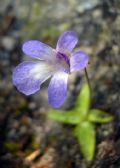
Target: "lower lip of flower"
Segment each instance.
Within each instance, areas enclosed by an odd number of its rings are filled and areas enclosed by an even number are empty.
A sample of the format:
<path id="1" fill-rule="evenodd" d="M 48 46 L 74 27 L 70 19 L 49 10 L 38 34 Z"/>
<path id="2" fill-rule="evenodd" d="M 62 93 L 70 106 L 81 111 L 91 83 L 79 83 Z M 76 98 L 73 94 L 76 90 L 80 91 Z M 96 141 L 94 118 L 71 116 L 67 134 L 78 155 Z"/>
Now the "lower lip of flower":
<path id="1" fill-rule="evenodd" d="M 61 69 L 62 70 L 67 73 L 70 73 L 70 60 L 68 56 L 67 55 L 63 53 L 57 52 L 56 56 L 57 60 L 57 62 L 59 66 Z"/>

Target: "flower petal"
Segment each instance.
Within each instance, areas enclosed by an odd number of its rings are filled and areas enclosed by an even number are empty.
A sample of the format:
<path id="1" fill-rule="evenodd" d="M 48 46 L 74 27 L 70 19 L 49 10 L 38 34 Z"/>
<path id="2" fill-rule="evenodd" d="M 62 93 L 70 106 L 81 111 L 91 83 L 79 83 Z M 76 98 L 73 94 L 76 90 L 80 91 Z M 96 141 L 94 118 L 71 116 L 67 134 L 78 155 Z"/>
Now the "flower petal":
<path id="1" fill-rule="evenodd" d="M 74 53 L 73 53 L 72 57 L 70 59 L 70 68 L 71 72 L 80 70 L 84 69 L 87 65 L 89 61 L 89 57 L 88 56 L 85 52 L 79 51 Z"/>
<path id="2" fill-rule="evenodd" d="M 35 40 L 30 40 L 32 41 L 28 41 L 23 44 L 22 49 L 25 54 L 34 58 L 40 59 L 42 60 L 51 59 L 51 58 L 55 53 L 53 49 L 49 46 L 39 41 Z"/>
<path id="3" fill-rule="evenodd" d="M 64 51 L 67 52 L 71 52 L 74 48 L 76 45 L 78 41 L 78 39 L 77 34 L 73 31 L 67 31 L 63 33 L 58 40 L 57 46 L 57 50 L 61 52 L 61 51 L 64 52 Z"/>
<path id="4" fill-rule="evenodd" d="M 15 69 L 13 73 L 13 82 L 15 86 L 16 86 L 18 90 L 26 95 L 28 95 L 32 94 L 36 92 L 40 89 L 40 85 L 52 75 L 52 73 L 51 69 L 48 65 L 43 62 L 38 62 L 26 61 L 18 65 Z"/>
<path id="5" fill-rule="evenodd" d="M 67 86 L 68 74 L 63 72 L 59 72 L 55 74 L 52 78 L 48 88 L 48 95 L 49 103 L 55 108 L 59 108 L 64 102 L 67 97 Z"/>

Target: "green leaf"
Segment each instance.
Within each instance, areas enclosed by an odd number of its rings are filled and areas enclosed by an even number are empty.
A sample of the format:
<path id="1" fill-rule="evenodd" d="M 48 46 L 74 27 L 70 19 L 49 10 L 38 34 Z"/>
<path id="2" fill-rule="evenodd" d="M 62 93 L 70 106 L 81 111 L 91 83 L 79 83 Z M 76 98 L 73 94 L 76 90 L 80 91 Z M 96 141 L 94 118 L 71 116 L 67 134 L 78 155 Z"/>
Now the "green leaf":
<path id="1" fill-rule="evenodd" d="M 112 121 L 113 120 L 113 116 L 112 116 L 109 114 L 101 110 L 97 109 L 94 109 L 90 110 L 88 117 L 88 120 L 92 122 L 99 123 L 107 123 Z"/>
<path id="2" fill-rule="evenodd" d="M 83 118 L 83 120 L 86 116 L 89 110 L 90 106 L 90 90 L 88 84 L 87 84 L 83 85 L 83 86 L 77 99 L 77 101 L 75 111 L 76 109 L 79 113 L 80 118 Z"/>
<path id="3" fill-rule="evenodd" d="M 80 145 L 80 149 L 86 159 L 86 160 L 91 161 L 93 160 L 95 149 L 96 140 L 95 129 L 93 124 L 89 122 L 84 122 L 82 123 L 75 128 L 75 134 L 78 139 L 78 141 Z"/>
<path id="4" fill-rule="evenodd" d="M 80 123 L 80 119 L 78 115 L 75 111 L 70 111 L 66 112 L 68 111 L 53 110 L 52 111 L 48 113 L 48 117 L 51 119 L 55 120 L 62 123 L 69 124 L 76 124 Z"/>

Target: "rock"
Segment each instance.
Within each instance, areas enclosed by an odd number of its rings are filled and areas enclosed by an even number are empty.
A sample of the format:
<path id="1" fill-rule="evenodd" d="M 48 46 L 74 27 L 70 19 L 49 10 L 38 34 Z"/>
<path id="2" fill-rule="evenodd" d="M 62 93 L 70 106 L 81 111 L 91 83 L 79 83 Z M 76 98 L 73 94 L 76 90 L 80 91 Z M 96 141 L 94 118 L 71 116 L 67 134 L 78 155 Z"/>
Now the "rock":
<path id="1" fill-rule="evenodd" d="M 10 51 L 14 49 L 16 45 L 16 39 L 12 37 L 8 36 L 4 36 L 1 40 L 1 43 L 2 45 L 5 49 Z"/>
<path id="2" fill-rule="evenodd" d="M 79 11 L 80 13 L 84 12 L 85 10 L 89 10 L 95 7 L 96 5 L 100 4 L 100 1 L 98 0 L 78 0 L 78 4 L 76 9 L 78 13 Z"/>

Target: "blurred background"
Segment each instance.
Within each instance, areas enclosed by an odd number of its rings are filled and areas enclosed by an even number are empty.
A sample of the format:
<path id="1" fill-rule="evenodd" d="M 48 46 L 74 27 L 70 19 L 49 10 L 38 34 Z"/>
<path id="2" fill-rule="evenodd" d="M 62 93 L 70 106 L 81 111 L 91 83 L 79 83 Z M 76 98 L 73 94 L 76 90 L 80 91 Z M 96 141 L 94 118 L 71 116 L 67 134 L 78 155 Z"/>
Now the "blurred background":
<path id="1" fill-rule="evenodd" d="M 116 168 L 120 167 L 120 0 L 14 0 L 0 0 L 0 168 L 88 168 L 86 167 L 95 168 Z M 47 114 L 51 109 L 47 99 L 47 89 L 48 83 L 46 82 L 40 91 L 34 95 L 27 97 L 17 91 L 12 82 L 12 74 L 13 70 L 21 61 L 25 59 L 21 49 L 23 42 L 32 39 L 37 39 L 55 48 L 58 38 L 62 32 L 67 30 L 72 30 L 76 31 L 79 37 L 78 49 L 83 50 L 90 56 L 90 63 L 88 67 L 89 76 L 93 90 L 93 102 L 92 107 L 103 109 L 115 116 L 115 120 L 109 124 L 97 126 L 97 145 L 95 158 L 92 164 L 88 166 L 88 164 L 82 156 L 77 142 L 70 131 L 71 126 L 62 125 L 47 118 Z M 69 77 L 69 91 L 67 100 L 62 108 L 68 110 L 74 107 L 76 98 L 80 90 L 82 83 L 85 81 L 84 72 L 74 73 Z"/>

